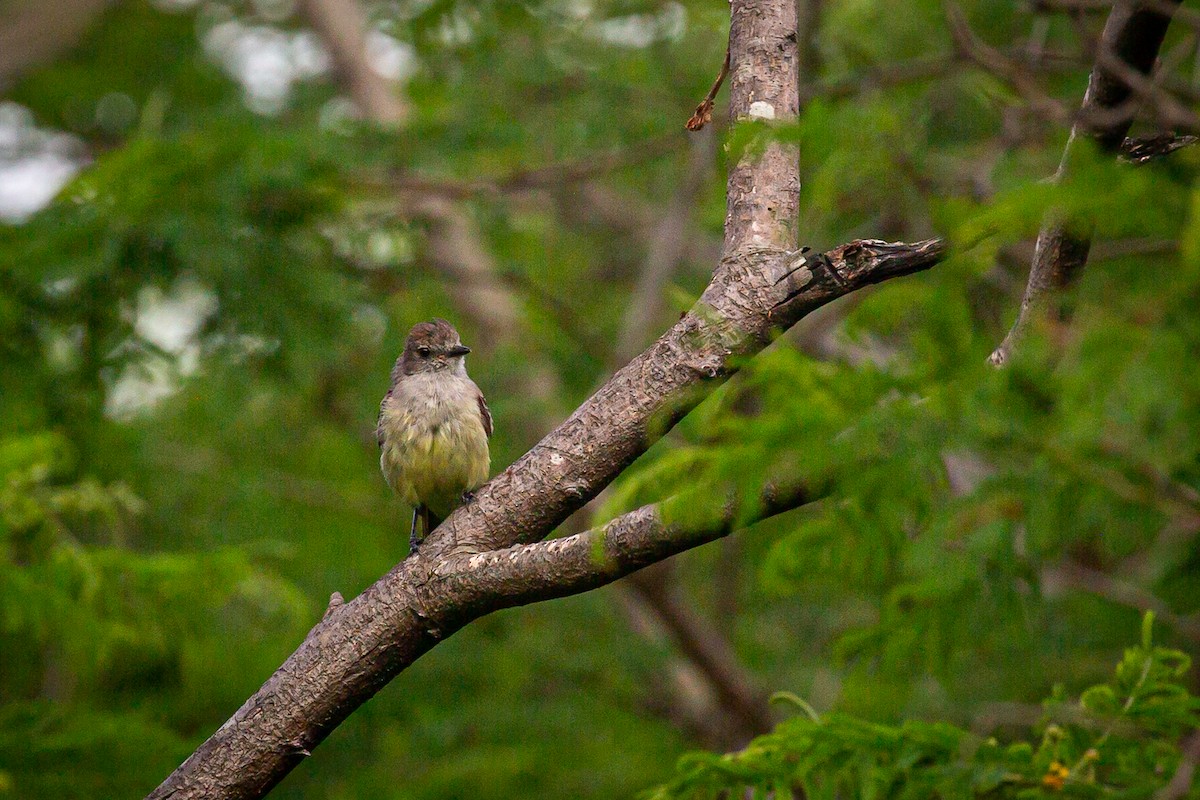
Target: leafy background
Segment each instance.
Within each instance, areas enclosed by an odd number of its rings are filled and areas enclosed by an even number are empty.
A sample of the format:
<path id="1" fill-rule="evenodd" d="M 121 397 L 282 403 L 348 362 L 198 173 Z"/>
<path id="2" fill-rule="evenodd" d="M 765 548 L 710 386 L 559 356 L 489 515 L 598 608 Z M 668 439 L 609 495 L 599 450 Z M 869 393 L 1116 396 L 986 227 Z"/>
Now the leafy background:
<path id="1" fill-rule="evenodd" d="M 492 465 L 501 470 L 562 418 L 633 348 L 642 346 L 696 297 L 717 259 L 724 208 L 722 170 L 761 130 L 681 131 L 722 60 L 726 4 L 632 0 L 366 3 L 377 67 L 397 81 L 411 115 L 398 131 L 357 120 L 291 2 L 114 2 L 74 47 L 10 81 L 0 111 L 0 166 L 47 153 L 76 171 L 47 206 L 0 223 L 0 796 L 46 798 L 137 796 L 148 791 L 255 690 L 319 618 L 331 591 L 353 596 L 403 557 L 408 514 L 379 478 L 372 426 L 390 366 L 411 323 L 439 314 L 458 323 L 497 422 Z M 687 486 L 732 485 L 752 494 L 772 475 L 798 475 L 829 490 L 822 501 L 681 558 L 663 581 L 731 647 L 756 687 L 793 692 L 817 717 L 776 705 L 786 746 L 808 737 L 830 748 L 857 730 L 862 770 L 829 778 L 834 797 L 902 797 L 967 735 L 1030 743 L 1029 793 L 1057 791 L 1035 775 L 1057 759 L 1042 697 L 1070 698 L 1112 678 L 1148 607 L 1157 611 L 1157 644 L 1193 655 L 1200 644 L 1200 320 L 1200 225 L 1194 151 L 1139 169 L 1088 157 L 1068 184 L 1048 186 L 1067 132 L 1008 82 L 957 54 L 939 1 L 860 0 L 823 4 L 818 26 L 804 35 L 806 100 L 799 123 L 769 133 L 800 144 L 803 242 L 822 249 L 862 236 L 910 240 L 938 233 L 954 242 L 953 258 L 931 272 L 846 299 L 768 350 L 633 467 L 594 514 L 607 515 Z M 276 797 L 604 797 L 716 791 L 743 783 L 782 790 L 798 777 L 747 757 L 730 780 L 687 782 L 713 760 L 685 752 L 742 747 L 746 737 L 637 596 L 620 587 L 489 617 L 437 648 L 351 718 L 274 792 Z M 1094 217 L 1099 240 L 1063 323 L 1045 324 L 1003 372 L 984 363 L 1014 315 L 1041 215 L 1063 205 Z M 1104 21 L 982 0 L 962 4 L 977 36 L 1026 65 L 1050 97 L 1073 109 L 1086 83 L 1088 44 Z M 1130 773 L 1145 797 L 1170 778 L 1195 715 L 1196 676 L 1146 640 L 1128 657 L 1159 665 L 1181 716 L 1127 738 Z M 1191 28 L 1177 24 L 1163 49 L 1176 86 L 1194 91 Z M 641 281 L 672 233 L 682 241 L 662 286 Z M 889 743 L 919 743 L 901 770 L 887 760 Z M 644 331 L 627 322 L 631 306 L 648 310 Z M 891 79 L 896 64 L 920 67 L 916 79 Z"/>

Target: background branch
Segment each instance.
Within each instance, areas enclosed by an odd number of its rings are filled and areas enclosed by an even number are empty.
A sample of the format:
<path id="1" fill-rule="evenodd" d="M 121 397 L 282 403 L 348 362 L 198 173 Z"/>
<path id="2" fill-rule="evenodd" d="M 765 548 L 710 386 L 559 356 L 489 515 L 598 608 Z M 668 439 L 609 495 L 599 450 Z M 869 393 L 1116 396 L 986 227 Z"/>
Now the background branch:
<path id="1" fill-rule="evenodd" d="M 1159 3 L 1160 8 L 1152 9 L 1139 2 L 1119 2 L 1114 5 L 1100 39 L 1097 58 L 1079 114 L 1068 141 L 1055 180 L 1060 182 L 1068 172 L 1078 149 L 1076 138 L 1086 137 L 1095 141 L 1104 151 L 1115 152 L 1124 141 L 1133 121 L 1134 108 L 1128 103 L 1135 90 L 1128 83 L 1129 74 L 1148 75 L 1153 66 L 1171 18 L 1169 14 L 1179 2 Z M 1064 219 L 1059 211 L 1047 214 L 1039 233 L 1028 281 L 1017 318 L 1009 332 L 988 359 L 997 367 L 1007 362 L 1017 344 L 1056 295 L 1069 285 L 1086 263 L 1093 235 L 1086 221 Z M 1113 70 L 1114 63 L 1121 63 L 1122 71 Z"/>
<path id="2" fill-rule="evenodd" d="M 346 89 L 364 116 L 380 125 L 389 126 L 399 125 L 407 118 L 409 111 L 394 85 L 375 70 L 368 57 L 366 16 L 356 0 L 301 0 L 300 9 L 305 19 L 323 41 L 328 49 L 339 81 Z"/>
<path id="3" fill-rule="evenodd" d="M 115 0 L 64 0 L 47 4 L 36 0 L 9 0 L 0 10 L 0 90 L 6 89 L 26 71 L 53 59 L 77 44 L 100 15 L 114 4 Z"/>

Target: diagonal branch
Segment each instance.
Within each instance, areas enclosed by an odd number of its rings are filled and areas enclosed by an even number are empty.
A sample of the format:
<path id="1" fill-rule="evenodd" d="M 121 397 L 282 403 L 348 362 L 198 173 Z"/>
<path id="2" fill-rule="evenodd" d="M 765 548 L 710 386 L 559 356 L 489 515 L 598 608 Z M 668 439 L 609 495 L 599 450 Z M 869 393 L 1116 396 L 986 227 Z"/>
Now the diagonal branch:
<path id="1" fill-rule="evenodd" d="M 469 214 L 457 204 L 441 195 L 416 192 L 400 192 L 397 196 L 401 206 L 408 216 L 426 221 L 430 227 L 428 241 L 429 258 L 453 287 L 452 296 L 460 311 L 479 326 L 486 342 L 500 342 L 510 339 L 518 328 L 520 309 L 519 299 L 497 274 L 496 265 L 482 238 L 481 233 Z"/>
<path id="2" fill-rule="evenodd" d="M 600 527 L 569 536 L 480 554 L 457 556 L 447 560 L 438 570 L 442 590 L 458 594 L 465 603 L 484 603 L 490 610 L 576 594 L 604 585 L 668 557 L 728 535 L 737 523 L 750 524 L 790 510 L 809 502 L 810 495 L 802 485 L 785 489 L 768 489 L 759 508 L 741 519 L 737 503 L 729 503 L 708 518 L 695 519 L 694 510 L 701 494 L 679 496 L 626 513 Z"/>
<path id="3" fill-rule="evenodd" d="M 494 557 L 493 551 L 536 543 L 599 492 L 744 361 L 809 312 L 862 286 L 929 268 L 946 254 L 938 239 L 907 246 L 866 240 L 847 244 L 818 257 L 794 249 L 799 183 L 795 148 L 774 143 L 757 156 L 748 154 L 729 171 L 725 250 L 711 282 L 695 305 L 650 347 L 614 375 L 567 420 L 509 468 L 479 489 L 470 503 L 458 509 L 426 539 L 420 550 L 355 598 L 332 608 L 294 653 L 239 710 L 150 795 L 156 798 L 258 798 L 264 795 L 355 710 L 415 660 L 460 627 L 502 606 L 586 590 L 605 577 L 644 565 L 714 536 L 651 519 L 603 534 L 601 567 L 592 566 L 593 550 L 574 545 L 543 543 L 528 568 L 512 573 L 495 593 L 455 587 L 464 563 Z M 734 0 L 731 7 L 731 117 L 789 118 L 797 112 L 795 0 Z"/>
<path id="4" fill-rule="evenodd" d="M 735 744 L 744 744 L 745 740 L 770 730 L 772 724 L 767 695 L 758 688 L 753 676 L 740 661 L 728 638 L 688 605 L 679 594 L 677 583 L 670 575 L 654 576 L 650 574 L 668 565 L 660 564 L 630 576 L 628 580 L 636 593 L 652 608 L 688 659 L 704 677 L 728 714 L 738 725 L 736 733 L 745 738 Z"/>
<path id="5" fill-rule="evenodd" d="M 1133 74 L 1144 80 L 1153 68 L 1173 12 L 1181 0 L 1166 0 L 1150 5 L 1139 0 L 1122 0 L 1114 5 L 1101 35 L 1096 60 L 1076 123 L 1073 127 L 1055 180 L 1062 180 L 1078 156 L 1077 138 L 1091 138 L 1104 150 L 1115 153 L 1121 146 L 1133 122 L 1136 106 L 1130 102 L 1136 92 L 1129 79 Z M 1063 218 L 1059 212 L 1051 212 L 1045 218 L 1038 238 L 1028 281 L 1018 316 L 1009 332 L 989 358 L 990 363 L 999 367 L 1009 360 L 1014 348 L 1055 296 L 1070 284 L 1086 264 L 1092 237 L 1089 223 Z"/>
<path id="6" fill-rule="evenodd" d="M 945 243 L 934 239 L 908 246 L 865 240 L 844 245 L 819 256 L 786 253 L 772 249 L 750 250 L 721 264 L 710 286 L 696 306 L 650 348 L 615 375 L 566 421 L 521 459 L 478 491 L 473 502 L 457 510 L 428 538 L 419 553 L 403 562 L 356 598 L 331 609 L 300 646 L 251 698 L 150 796 L 154 798 L 261 798 L 354 710 L 419 657 L 463 625 L 500 607 L 585 590 L 601 583 L 601 573 L 583 567 L 581 544 L 562 556 L 561 585 L 552 580 L 557 561 L 539 558 L 528 562 L 544 566 L 512 574 L 501 597 L 478 591 L 455 591 L 452 585 L 465 561 L 492 558 L 493 551 L 536 542 L 604 486 L 683 414 L 736 370 L 741 359 L 762 349 L 779 329 L 786 329 L 808 312 L 863 286 L 927 269 L 945 256 Z M 634 527 L 630 518 L 613 535 L 603 563 L 614 577 L 726 532 L 669 531 L 669 526 Z M 557 543 L 549 541 L 529 552 L 549 555 Z"/>

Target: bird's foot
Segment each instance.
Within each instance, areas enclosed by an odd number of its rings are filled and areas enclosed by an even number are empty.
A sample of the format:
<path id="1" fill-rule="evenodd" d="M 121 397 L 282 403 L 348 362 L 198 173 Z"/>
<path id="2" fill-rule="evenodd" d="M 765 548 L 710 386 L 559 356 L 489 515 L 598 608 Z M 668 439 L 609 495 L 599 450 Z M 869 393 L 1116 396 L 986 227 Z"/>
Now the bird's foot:
<path id="1" fill-rule="evenodd" d="M 464 505 L 468 504 L 473 500 L 475 496 L 475 492 L 472 490 L 464 490 L 461 495 L 461 500 Z"/>
<path id="2" fill-rule="evenodd" d="M 416 554 L 420 542 L 419 533 L 421 527 L 422 513 L 422 508 L 418 506 L 414 509 L 412 523 L 410 530 L 410 538 L 409 543 L 410 549 L 409 556 Z"/>

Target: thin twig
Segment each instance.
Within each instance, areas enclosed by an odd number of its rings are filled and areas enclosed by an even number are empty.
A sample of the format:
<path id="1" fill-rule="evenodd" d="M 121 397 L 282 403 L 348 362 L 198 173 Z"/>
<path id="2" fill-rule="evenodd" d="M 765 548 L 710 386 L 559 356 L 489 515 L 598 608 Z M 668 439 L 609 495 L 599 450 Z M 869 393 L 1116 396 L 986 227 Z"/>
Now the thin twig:
<path id="1" fill-rule="evenodd" d="M 971 29 L 964 13 L 955 3 L 945 2 L 944 7 L 948 27 L 956 47 L 963 56 L 1012 86 L 1029 104 L 1039 114 L 1051 120 L 1061 123 L 1070 122 L 1071 114 L 1063 104 L 1040 87 L 1031 77 L 1029 70 L 1015 62 L 999 50 L 983 42 Z"/>
<path id="2" fill-rule="evenodd" d="M 724 61 L 715 81 L 704 99 L 697 107 L 694 114 L 685 124 L 686 129 L 694 132 L 700 130 L 711 121 L 714 100 L 730 70 L 730 51 L 727 45 Z"/>

